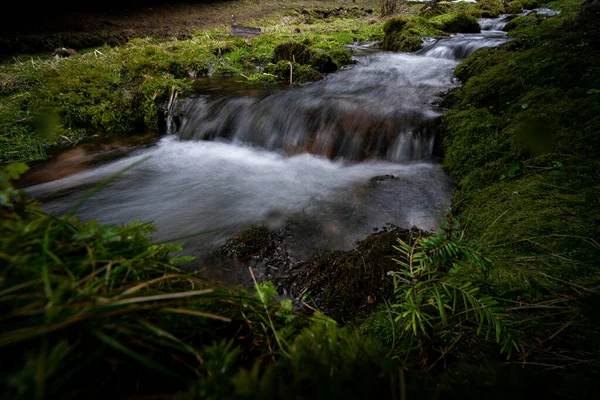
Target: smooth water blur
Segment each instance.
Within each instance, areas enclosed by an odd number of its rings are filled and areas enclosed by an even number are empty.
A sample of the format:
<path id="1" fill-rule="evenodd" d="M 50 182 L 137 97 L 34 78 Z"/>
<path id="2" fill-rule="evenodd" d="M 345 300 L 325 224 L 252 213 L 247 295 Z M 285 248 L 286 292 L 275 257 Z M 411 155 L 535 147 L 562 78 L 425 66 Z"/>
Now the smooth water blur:
<path id="1" fill-rule="evenodd" d="M 169 132 L 187 140 L 205 140 L 218 138 L 248 143 L 267 149 L 292 154 L 307 152 L 327 157 L 356 161 L 372 158 L 378 158 L 396 162 L 431 159 L 436 131 L 442 113 L 434 104 L 442 92 L 454 86 L 452 72 L 456 62 L 452 60 L 441 60 L 409 54 L 379 53 L 357 59 L 357 65 L 352 68 L 329 76 L 324 80 L 301 88 L 282 90 L 263 96 L 236 96 L 207 94 L 183 101 L 179 106 Z"/>
<path id="2" fill-rule="evenodd" d="M 417 54 L 373 53 L 372 46 L 362 46 L 355 66 L 328 76 L 322 81 L 299 88 L 282 87 L 265 89 L 228 87 L 229 83 L 212 81 L 198 82 L 199 95 L 179 103 L 168 126 L 170 135 L 160 140 L 156 146 L 139 150 L 125 158 L 61 179 L 31 187 L 29 191 L 42 200 L 47 211 L 63 214 L 94 185 L 144 157 L 151 157 L 112 182 L 89 198 L 77 212 L 85 219 L 97 219 L 105 223 L 122 223 L 137 220 L 154 221 L 158 228 L 156 240 L 170 239 L 220 227 L 219 232 L 185 240 L 187 252 L 199 254 L 217 246 L 251 224 L 264 223 L 275 229 L 288 225 L 286 240 L 297 254 L 306 254 L 315 249 L 348 249 L 375 228 L 389 223 L 404 227 L 436 228 L 451 200 L 451 185 L 432 157 L 442 111 L 437 105 L 442 94 L 456 85 L 452 71 L 461 58 L 482 47 L 495 46 L 506 40 L 502 32 L 454 36 L 433 42 Z M 393 175 L 384 179 L 370 179 L 382 175 Z"/>

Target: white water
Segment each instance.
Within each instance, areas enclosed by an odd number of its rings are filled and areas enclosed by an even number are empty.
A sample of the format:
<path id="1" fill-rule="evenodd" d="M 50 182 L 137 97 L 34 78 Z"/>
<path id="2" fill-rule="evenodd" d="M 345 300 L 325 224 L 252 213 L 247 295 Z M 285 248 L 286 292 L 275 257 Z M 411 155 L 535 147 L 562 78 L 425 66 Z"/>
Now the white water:
<path id="1" fill-rule="evenodd" d="M 452 73 L 459 60 L 479 48 L 497 45 L 504 40 L 502 33 L 458 35 L 435 42 L 417 54 L 379 53 L 360 57 L 353 68 L 329 76 L 323 81 L 300 88 L 258 94 L 206 94 L 182 103 L 179 117 L 171 129 L 187 141 L 170 134 L 154 147 L 141 150 L 123 159 L 66 178 L 28 188 L 29 192 L 42 199 L 47 210 L 59 214 L 65 212 L 94 185 L 143 157 L 151 157 L 113 181 L 90 198 L 78 212 L 83 218 L 118 224 L 135 220 L 154 221 L 158 228 L 156 240 L 170 239 L 213 228 L 222 228 L 219 232 L 186 240 L 187 252 L 197 253 L 213 248 L 251 224 L 264 222 L 276 229 L 290 222 L 294 227 L 288 239 L 301 254 L 316 249 L 347 249 L 374 229 L 389 223 L 405 227 L 436 228 L 451 199 L 451 189 L 448 179 L 432 157 L 436 129 L 442 112 L 436 105 L 442 93 L 456 85 Z M 394 175 L 395 179 L 372 181 L 373 176 Z"/>
<path id="2" fill-rule="evenodd" d="M 91 186 L 143 157 L 151 157 L 117 179 L 91 197 L 79 211 L 80 215 L 107 223 L 119 223 L 137 220 L 153 221 L 159 226 L 158 241 L 219 227 L 224 230 L 193 241 L 200 249 L 212 247 L 251 223 L 266 222 L 277 228 L 290 217 L 308 223 L 317 243 L 322 241 L 323 247 L 347 248 L 374 228 L 390 222 L 405 226 L 415 225 L 428 229 L 436 227 L 438 210 L 444 210 L 449 204 L 450 186 L 439 166 L 429 163 L 403 165 L 386 162 L 369 162 L 347 165 L 340 161 L 333 161 L 308 154 L 286 157 L 275 153 L 234 144 L 203 141 L 183 142 L 173 137 L 166 137 L 155 147 L 108 165 L 76 175 L 30 188 L 32 195 L 51 196 L 44 205 L 47 210 L 61 214 Z M 401 179 L 381 182 L 370 182 L 370 177 L 391 174 Z"/>

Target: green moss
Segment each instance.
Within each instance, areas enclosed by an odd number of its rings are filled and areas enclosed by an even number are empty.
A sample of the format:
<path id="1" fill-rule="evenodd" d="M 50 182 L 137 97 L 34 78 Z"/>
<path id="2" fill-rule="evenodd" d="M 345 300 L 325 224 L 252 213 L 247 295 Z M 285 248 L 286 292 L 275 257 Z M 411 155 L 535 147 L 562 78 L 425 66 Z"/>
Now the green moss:
<path id="1" fill-rule="evenodd" d="M 332 61 L 340 68 L 348 65 L 353 62 L 351 52 L 345 48 L 341 48 L 328 52 L 329 57 L 331 57 Z"/>
<path id="2" fill-rule="evenodd" d="M 288 82 L 290 82 L 290 77 L 293 83 L 302 83 L 313 82 L 322 79 L 322 74 L 311 66 L 309 65 L 303 65 L 296 63 L 285 61 L 280 61 L 276 64 L 272 64 L 265 67 L 265 72 L 276 76 L 278 80 Z"/>
<path id="3" fill-rule="evenodd" d="M 455 4 L 451 2 L 443 1 L 439 1 L 441 2 L 436 3 L 432 9 L 427 9 L 420 11 L 419 15 L 426 18 L 430 18 L 436 16 L 453 13 L 455 10 Z"/>
<path id="4" fill-rule="evenodd" d="M 504 8 L 504 4 L 502 0 L 479 0 L 478 3 L 478 7 L 481 11 L 481 16 L 484 18 L 496 18 L 503 12 Z"/>
<path id="5" fill-rule="evenodd" d="M 409 52 L 418 50 L 422 47 L 423 37 L 432 37 L 440 35 L 440 31 L 426 19 L 422 17 L 407 18 L 405 17 L 396 17 L 387 20 L 384 24 L 384 28 L 385 36 L 383 42 L 383 48 L 387 50 L 396 51 L 404 51 Z"/>
<path id="6" fill-rule="evenodd" d="M 295 42 L 291 42 L 278 45 L 274 50 L 274 57 L 276 62 L 283 61 L 288 61 L 295 62 L 299 64 L 309 64 L 312 58 L 314 53 L 309 47 L 304 44 Z"/>
<path id="7" fill-rule="evenodd" d="M 539 3 L 540 4 L 538 0 L 521 0 L 521 1 L 523 8 L 523 9 L 530 10 L 534 9 L 539 7 Z"/>
<path id="8" fill-rule="evenodd" d="M 504 13 L 511 14 L 515 14 L 519 13 L 524 9 L 522 1 L 517 0 L 516 1 L 512 1 L 505 3 L 504 8 Z"/>
<path id="9" fill-rule="evenodd" d="M 337 71 L 338 66 L 333 60 L 331 56 L 325 53 L 317 53 L 312 57 L 311 61 L 311 65 L 318 71 L 324 73 L 329 73 Z"/>
<path id="10" fill-rule="evenodd" d="M 456 14 L 446 14 L 434 17 L 435 18 L 430 19 L 430 23 L 438 29 L 448 33 L 479 33 L 481 30 L 476 18 L 464 12 Z"/>
<path id="11" fill-rule="evenodd" d="M 519 16 L 509 21 L 503 30 L 508 32 L 516 29 L 529 28 L 534 27 L 538 25 L 542 22 L 544 18 L 538 14 L 531 14 L 523 16 Z"/>
<path id="12" fill-rule="evenodd" d="M 383 26 L 383 30 L 386 35 L 394 33 L 401 32 L 407 24 L 411 19 L 407 17 L 396 17 L 388 19 L 384 22 Z"/>
<path id="13" fill-rule="evenodd" d="M 455 200 L 467 222 L 468 234 L 497 250 L 498 264 L 518 275 L 518 268 L 540 268 L 570 279 L 594 274 L 590 266 L 600 260 L 597 248 L 588 243 L 600 239 L 594 227 L 599 215 L 599 203 L 594 193 L 598 187 L 597 160 L 599 156 L 600 138 L 592 132 L 600 132 L 600 100 L 593 90 L 600 85 L 600 78 L 594 75 L 600 56 L 596 49 L 581 49 L 576 44 L 584 37 L 594 41 L 594 32 L 569 7 L 560 16 L 549 18 L 531 16 L 515 18 L 515 27 L 509 33 L 515 39 L 501 48 L 478 51 L 456 68 L 456 74 L 466 84 L 452 94 L 452 104 L 445 121 L 446 168 L 457 184 Z M 516 260 L 518 254 L 529 254 L 526 264 Z"/>

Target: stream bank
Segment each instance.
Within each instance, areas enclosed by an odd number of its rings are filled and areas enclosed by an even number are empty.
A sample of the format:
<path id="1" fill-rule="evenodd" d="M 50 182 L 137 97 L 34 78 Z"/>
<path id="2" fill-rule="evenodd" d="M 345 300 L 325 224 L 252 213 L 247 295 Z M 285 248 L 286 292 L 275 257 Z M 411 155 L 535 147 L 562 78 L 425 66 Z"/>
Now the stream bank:
<path id="1" fill-rule="evenodd" d="M 383 305 L 361 328 L 362 335 L 347 328 L 340 328 L 317 313 L 308 321 L 292 311 L 293 304 L 289 299 L 279 302 L 269 284 L 257 284 L 255 295 L 229 288 L 216 287 L 174 267 L 185 260 L 168 254 L 178 247 L 150 242 L 148 223 L 118 227 L 64 217 L 55 218 L 21 203 L 26 197 L 3 185 L 2 228 L 11 234 L 1 237 L 3 273 L 0 294 L 4 312 L 0 338 L 9 355 L 2 366 L 6 393 L 29 398 L 55 394 L 106 398 L 132 395 L 195 398 L 301 397 L 308 398 L 358 397 L 401 398 L 401 392 L 419 398 L 506 398 L 530 398 L 532 391 L 544 397 L 591 398 L 596 390 L 598 350 L 597 302 L 593 252 L 584 266 L 583 252 L 576 251 L 577 263 L 561 264 L 570 254 L 519 254 L 511 259 L 494 252 L 494 261 L 521 262 L 519 270 L 504 267 L 484 274 L 465 265 L 445 265 L 447 282 L 465 276 L 484 297 L 491 296 L 501 302 L 505 327 L 516 334 L 521 346 L 507 361 L 492 338 L 476 334 L 478 324 L 462 320 L 447 326 L 441 316 L 431 330 L 415 337 L 437 346 L 410 346 L 396 334 L 412 335 L 404 325 L 396 325 L 392 312 L 406 311 L 403 295 L 395 297 L 387 309 Z M 565 91 L 569 99 L 560 106 L 594 106 L 597 79 L 585 74 L 588 63 L 597 60 L 595 52 L 597 27 L 593 23 L 598 9 L 589 1 L 593 14 L 572 12 L 553 19 L 528 18 L 524 21 L 536 24 L 532 30 L 514 30 L 514 41 L 500 50 L 480 51 L 456 70 L 470 82 L 449 98 L 457 115 L 474 121 L 467 104 L 485 100 L 478 113 L 498 117 L 485 122 L 496 122 L 516 110 L 532 110 L 536 102 L 501 103 L 497 101 L 522 89 L 515 77 L 527 78 L 521 83 L 530 84 L 538 74 L 506 74 L 506 70 L 523 73 L 533 65 L 545 72 L 539 82 L 551 87 L 553 96 L 567 88 L 559 48 L 568 48 L 576 76 L 584 70 L 585 90 Z M 594 214 L 580 212 L 595 209 L 595 166 L 594 115 L 574 126 L 558 112 L 560 126 L 571 126 L 568 138 L 574 138 L 575 152 L 567 155 L 577 163 L 534 164 L 541 185 L 531 185 L 528 152 L 518 153 L 524 164 L 487 163 L 480 158 L 446 166 L 458 177 L 472 167 L 499 180 L 459 180 L 461 192 L 469 194 L 463 212 L 482 194 L 484 210 L 496 206 L 483 185 L 524 185 L 513 197 L 531 189 L 521 207 L 536 206 L 518 217 L 561 222 L 537 210 L 564 211 L 567 220 L 587 229 L 595 224 Z M 510 130 L 485 132 L 483 123 L 466 140 L 468 156 L 492 157 L 499 152 L 479 152 L 477 144 L 509 137 L 508 149 L 513 143 Z M 484 241 L 503 217 L 518 209 L 514 207 L 491 219 L 480 237 L 467 224 L 466 233 L 474 240 Z M 463 129 L 447 131 L 448 154 L 465 155 L 455 145 Z M 503 79 L 493 81 L 501 96 L 488 96 L 483 88 L 487 72 Z M 545 203 L 553 194 L 536 190 L 556 186 L 560 182 L 560 203 Z M 369 178 L 362 179 L 385 184 L 396 181 L 387 174 Z M 426 313 L 435 318 L 436 298 L 430 296 Z M 157 177 L 148 169 L 128 183 Z M 552 104 L 542 102 L 550 92 L 534 88 L 545 95 L 535 99 L 553 112 Z M 545 240 L 561 234 L 559 224 L 554 233 L 539 229 Z M 418 351 L 417 358 L 398 358 L 398 353 Z M 560 279 L 582 271 L 587 272 L 577 280 Z M 434 356 L 426 366 L 419 363 L 423 354 Z M 549 152 L 542 155 L 565 157 L 566 147 L 560 147 L 561 154 Z M 471 193 L 466 193 L 468 183 L 481 184 Z M 538 238 L 525 237 L 524 243 L 535 245 Z M 522 220 L 512 220 L 512 228 L 519 230 Z M 580 118 L 587 110 L 568 110 Z M 346 255 L 336 254 L 334 262 L 343 261 Z M 499 115 L 493 114 L 498 106 L 506 106 Z M 190 178 L 197 178 L 202 170 L 194 170 Z M 584 243 L 594 248 L 593 236 Z M 578 207 L 571 207 L 571 200 L 579 200 Z M 481 209 L 466 214 L 476 217 Z M 181 146 L 175 155 L 186 154 Z M 241 155 L 253 155 L 253 148 Z M 552 87 L 554 79 L 563 84 Z M 558 182 L 547 178 L 564 177 Z M 11 175 L 19 175 L 14 166 Z"/>

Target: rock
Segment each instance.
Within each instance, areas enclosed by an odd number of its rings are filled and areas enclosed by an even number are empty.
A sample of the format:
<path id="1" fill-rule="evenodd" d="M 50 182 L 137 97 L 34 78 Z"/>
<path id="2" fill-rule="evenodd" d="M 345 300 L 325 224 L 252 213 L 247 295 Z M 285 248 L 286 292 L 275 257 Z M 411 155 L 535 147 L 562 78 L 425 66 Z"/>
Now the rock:
<path id="1" fill-rule="evenodd" d="M 260 35 L 262 33 L 260 28 L 244 26 L 236 25 L 231 26 L 231 31 L 230 35 L 236 37 L 240 37 L 247 38 L 254 37 Z"/>
<path id="2" fill-rule="evenodd" d="M 304 44 L 295 42 L 288 42 L 277 46 L 274 51 L 274 57 L 277 62 L 282 61 L 289 61 L 294 62 L 300 64 L 309 64 L 314 54 L 312 50 Z"/>
<path id="3" fill-rule="evenodd" d="M 53 55 L 56 59 L 63 58 L 68 58 L 77 55 L 77 53 L 74 49 L 61 47 L 63 48 L 58 48 L 54 50 Z"/>

